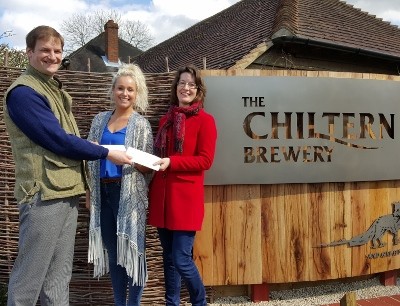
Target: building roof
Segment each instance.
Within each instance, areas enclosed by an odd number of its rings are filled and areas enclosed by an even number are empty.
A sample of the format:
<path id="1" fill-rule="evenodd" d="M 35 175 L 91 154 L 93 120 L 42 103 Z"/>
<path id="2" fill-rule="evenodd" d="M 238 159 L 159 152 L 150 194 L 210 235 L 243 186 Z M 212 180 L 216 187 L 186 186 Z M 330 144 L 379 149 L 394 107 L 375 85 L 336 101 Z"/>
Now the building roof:
<path id="1" fill-rule="evenodd" d="M 181 66 L 190 63 L 200 68 L 215 69 L 245 68 L 250 62 L 246 58 L 254 59 L 263 53 L 272 45 L 290 41 L 298 43 L 324 45 L 336 48 L 349 50 L 373 56 L 386 57 L 392 60 L 400 61 L 400 29 L 393 25 L 348 4 L 339 0 L 242 0 L 217 14 L 204 20 L 141 54 L 135 60 L 145 72 L 165 72 L 167 68 L 166 58 L 168 58 L 168 66 L 170 70 L 175 70 Z"/>
<path id="2" fill-rule="evenodd" d="M 103 59 L 106 54 L 105 47 L 105 31 L 96 37 L 91 40 L 85 45 L 75 51 L 68 56 L 70 61 L 69 70 L 82 71 L 88 71 L 88 59 L 90 59 L 90 72 L 103 72 L 115 70 L 115 67 L 107 67 Z M 125 63 L 132 62 L 132 59 L 142 53 L 142 51 L 123 40 L 119 38 L 119 46 L 118 44 L 119 52 L 119 60 Z"/>

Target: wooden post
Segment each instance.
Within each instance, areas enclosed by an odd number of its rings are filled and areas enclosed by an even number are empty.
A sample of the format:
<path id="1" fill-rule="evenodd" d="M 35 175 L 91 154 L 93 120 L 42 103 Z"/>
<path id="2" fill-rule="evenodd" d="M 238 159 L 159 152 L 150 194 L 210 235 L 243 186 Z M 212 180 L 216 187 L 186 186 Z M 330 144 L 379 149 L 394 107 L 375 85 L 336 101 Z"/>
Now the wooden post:
<path id="1" fill-rule="evenodd" d="M 6 226 L 6 231 L 5 229 L 6 235 L 6 241 L 7 255 L 8 253 L 7 259 L 10 263 L 13 257 L 9 254 L 13 254 L 12 253 L 10 250 L 10 235 L 11 235 L 9 226 Z M 4 201 L 4 205 L 6 208 L 7 211 L 9 208 L 9 201 L 7 197 L 5 197 Z M 9 224 L 10 224 L 10 215 L 8 214 L 5 215 L 6 223 Z M 5 184 L 5 188 L 6 192 L 8 192 L 10 188 L 9 183 Z M 11 270 L 11 267 L 9 267 L 8 271 L 10 274 Z M 8 53 L 7 52 L 6 50 L 6 56 Z"/>
<path id="2" fill-rule="evenodd" d="M 203 57 L 203 69 L 206 70 L 206 57 Z"/>
<path id="3" fill-rule="evenodd" d="M 165 57 L 166 65 L 167 72 L 170 72 L 169 69 L 168 56 Z"/>
<path id="4" fill-rule="evenodd" d="M 397 274 L 398 270 L 390 270 L 392 271 L 387 271 L 380 273 L 380 283 L 385 286 L 393 286 L 397 285 Z"/>
<path id="5" fill-rule="evenodd" d="M 254 302 L 269 301 L 269 294 L 270 292 L 268 284 L 264 283 L 262 284 L 255 284 L 251 285 L 251 301 Z"/>
<path id="6" fill-rule="evenodd" d="M 340 306 L 357 306 L 356 300 L 356 296 L 355 292 L 347 292 L 340 301 Z"/>
<path id="7" fill-rule="evenodd" d="M 8 67 L 9 52 L 6 48 L 5 53 L 4 66 L 7 67 Z"/>
<path id="8" fill-rule="evenodd" d="M 88 62 L 87 67 L 88 67 L 88 71 L 89 73 L 91 69 L 90 65 L 91 67 L 90 62 L 90 58 L 88 58 Z"/>

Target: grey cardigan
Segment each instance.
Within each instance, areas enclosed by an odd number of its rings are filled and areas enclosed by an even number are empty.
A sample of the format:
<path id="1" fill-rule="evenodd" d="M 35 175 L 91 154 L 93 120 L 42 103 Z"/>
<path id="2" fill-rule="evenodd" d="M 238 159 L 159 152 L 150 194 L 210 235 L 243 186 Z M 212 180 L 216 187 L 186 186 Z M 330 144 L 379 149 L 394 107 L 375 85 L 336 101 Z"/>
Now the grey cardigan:
<path id="1" fill-rule="evenodd" d="M 118 264 L 126 268 L 128 274 L 133 280 L 133 285 L 143 286 L 147 280 L 147 270 L 145 250 L 146 217 L 148 202 L 148 185 L 151 179 L 151 174 L 143 174 L 130 165 L 124 165 L 122 171 L 121 192 L 117 222 L 117 237 L 118 242 L 117 252 Z M 90 220 L 89 241 L 88 262 L 94 264 L 94 277 L 99 277 L 109 272 L 108 256 L 101 237 L 100 220 L 101 199 L 100 198 L 100 160 L 89 162 L 90 186 L 91 186 L 90 199 Z M 126 132 L 125 143 L 125 148 L 132 147 L 150 153 L 153 151 L 153 141 L 151 128 L 147 119 L 135 112 L 129 118 Z M 97 114 L 93 120 L 89 134 L 88 140 L 100 143 L 103 132 L 112 114 L 111 110 Z"/>

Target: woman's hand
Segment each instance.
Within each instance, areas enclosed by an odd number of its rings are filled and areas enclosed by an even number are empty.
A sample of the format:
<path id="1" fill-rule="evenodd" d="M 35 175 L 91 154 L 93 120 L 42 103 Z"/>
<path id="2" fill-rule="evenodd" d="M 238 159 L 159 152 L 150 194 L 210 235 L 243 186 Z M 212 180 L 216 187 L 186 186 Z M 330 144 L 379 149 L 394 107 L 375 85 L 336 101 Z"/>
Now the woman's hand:
<path id="1" fill-rule="evenodd" d="M 170 163 L 170 158 L 162 158 L 162 159 L 158 161 L 153 164 L 154 166 L 156 165 L 160 165 L 159 171 L 163 171 L 167 169 L 169 167 Z"/>

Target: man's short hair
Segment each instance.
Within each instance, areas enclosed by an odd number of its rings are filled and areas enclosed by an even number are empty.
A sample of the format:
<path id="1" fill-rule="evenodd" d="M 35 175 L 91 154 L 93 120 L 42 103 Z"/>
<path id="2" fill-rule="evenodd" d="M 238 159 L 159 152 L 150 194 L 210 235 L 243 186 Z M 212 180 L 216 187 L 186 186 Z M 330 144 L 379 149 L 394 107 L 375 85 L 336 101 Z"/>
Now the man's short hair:
<path id="1" fill-rule="evenodd" d="M 28 33 L 26 37 L 26 47 L 33 50 L 35 47 L 37 41 L 42 39 L 46 39 L 55 38 L 60 40 L 62 49 L 63 49 L 64 45 L 64 40 L 62 36 L 53 28 L 49 26 L 42 25 L 35 28 Z"/>

